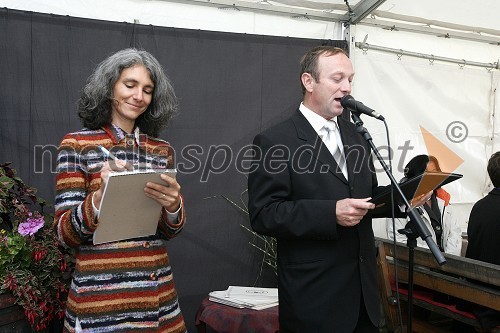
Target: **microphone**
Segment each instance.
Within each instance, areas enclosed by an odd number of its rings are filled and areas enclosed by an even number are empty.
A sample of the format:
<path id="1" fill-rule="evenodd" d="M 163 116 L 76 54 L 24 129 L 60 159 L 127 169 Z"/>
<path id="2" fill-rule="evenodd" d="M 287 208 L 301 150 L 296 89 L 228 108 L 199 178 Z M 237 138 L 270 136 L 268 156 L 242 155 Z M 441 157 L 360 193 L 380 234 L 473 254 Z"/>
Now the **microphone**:
<path id="1" fill-rule="evenodd" d="M 347 95 L 341 98 L 341 105 L 345 108 L 358 115 L 362 113 L 369 116 L 383 121 L 385 118 L 374 110 L 366 106 L 361 102 L 357 101 L 350 95 Z"/>

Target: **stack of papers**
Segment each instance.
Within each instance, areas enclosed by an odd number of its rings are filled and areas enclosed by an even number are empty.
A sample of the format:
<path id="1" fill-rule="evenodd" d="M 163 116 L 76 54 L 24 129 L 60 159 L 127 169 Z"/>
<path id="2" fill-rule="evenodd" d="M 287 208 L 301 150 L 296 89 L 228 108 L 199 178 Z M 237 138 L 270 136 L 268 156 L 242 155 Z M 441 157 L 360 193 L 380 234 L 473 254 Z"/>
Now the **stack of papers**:
<path id="1" fill-rule="evenodd" d="M 209 300 L 219 303 L 238 308 L 247 308 L 256 310 L 260 310 L 276 306 L 278 305 L 278 292 L 277 288 L 261 288 L 251 287 L 229 286 L 227 290 L 221 291 L 214 291 L 209 294 Z"/>

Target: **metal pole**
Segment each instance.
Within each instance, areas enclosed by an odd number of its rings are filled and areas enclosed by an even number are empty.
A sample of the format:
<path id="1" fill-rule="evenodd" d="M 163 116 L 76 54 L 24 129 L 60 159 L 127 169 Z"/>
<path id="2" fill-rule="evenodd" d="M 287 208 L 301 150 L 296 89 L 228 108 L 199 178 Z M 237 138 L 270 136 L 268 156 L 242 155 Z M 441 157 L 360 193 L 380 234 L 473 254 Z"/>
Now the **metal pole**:
<path id="1" fill-rule="evenodd" d="M 371 45 L 365 42 L 356 42 L 355 46 L 365 51 L 368 50 L 374 50 L 397 54 L 399 56 L 409 56 L 421 58 L 426 59 L 432 62 L 436 60 L 446 62 L 455 63 L 461 66 L 471 66 L 482 67 L 488 69 L 500 69 L 498 61 L 493 63 L 484 63 L 469 61 L 464 60 L 466 59 L 457 59 L 445 57 L 431 55 L 397 49 L 386 47 L 381 46 Z"/>

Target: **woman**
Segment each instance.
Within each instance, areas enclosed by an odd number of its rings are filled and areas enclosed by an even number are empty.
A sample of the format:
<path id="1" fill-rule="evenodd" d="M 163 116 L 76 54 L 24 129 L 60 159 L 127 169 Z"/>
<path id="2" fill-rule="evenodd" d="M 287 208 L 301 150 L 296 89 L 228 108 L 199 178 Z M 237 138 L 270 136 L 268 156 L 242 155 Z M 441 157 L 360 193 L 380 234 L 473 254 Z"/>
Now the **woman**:
<path id="1" fill-rule="evenodd" d="M 56 194 L 55 206 L 56 216 L 55 223 L 60 241 L 66 246 L 75 248 L 76 266 L 68 298 L 64 332 L 182 332 L 186 331 L 184 320 L 179 306 L 166 247 L 166 241 L 174 237 L 182 230 L 185 220 L 184 206 L 177 180 L 162 173 L 162 184 L 147 183 L 143 193 L 162 206 L 156 234 L 152 236 L 102 244 L 93 246 L 93 234 L 99 224 L 99 207 L 109 172 L 134 169 L 173 168 L 173 150 L 167 142 L 156 138 L 160 130 L 165 128 L 177 108 L 177 100 L 171 84 L 157 60 L 147 52 L 134 49 L 125 49 L 112 55 L 99 64 L 88 80 L 78 104 L 78 114 L 83 123 L 84 129 L 66 135 L 61 142 L 57 161 Z M 102 146 L 116 156 L 117 160 L 110 160 L 97 146 Z"/>
<path id="2" fill-rule="evenodd" d="M 450 204 L 450 194 L 441 188 L 434 190 L 429 200 L 420 206 L 423 212 L 422 219 L 431 233 L 434 240 L 442 252 L 456 255 L 460 255 L 462 241 L 460 228 L 456 217 L 452 212 Z M 418 155 L 409 161 L 404 170 L 404 180 L 409 179 L 427 172 L 441 172 L 438 161 L 434 156 L 422 155 Z M 390 239 L 394 239 L 394 230 L 396 230 L 396 241 L 406 243 L 406 236 L 397 232 L 397 230 L 404 229 L 409 220 L 399 218 L 394 220 L 394 225 L 392 219 L 387 219 L 387 234 Z M 419 237 L 417 240 L 417 246 L 421 247 L 428 248 L 427 243 Z"/>

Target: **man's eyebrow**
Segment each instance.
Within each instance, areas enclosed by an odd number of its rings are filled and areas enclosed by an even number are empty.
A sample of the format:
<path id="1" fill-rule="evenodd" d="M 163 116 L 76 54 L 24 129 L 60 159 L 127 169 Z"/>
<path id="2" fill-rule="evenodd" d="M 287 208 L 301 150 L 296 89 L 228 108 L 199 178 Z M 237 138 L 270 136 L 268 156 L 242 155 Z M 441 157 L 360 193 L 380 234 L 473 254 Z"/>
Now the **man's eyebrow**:
<path id="1" fill-rule="evenodd" d="M 332 73 L 331 72 L 331 76 L 338 75 L 340 75 L 348 77 L 352 77 L 356 74 L 353 72 L 349 75 L 347 75 L 349 74 L 343 71 L 336 71 Z"/>

